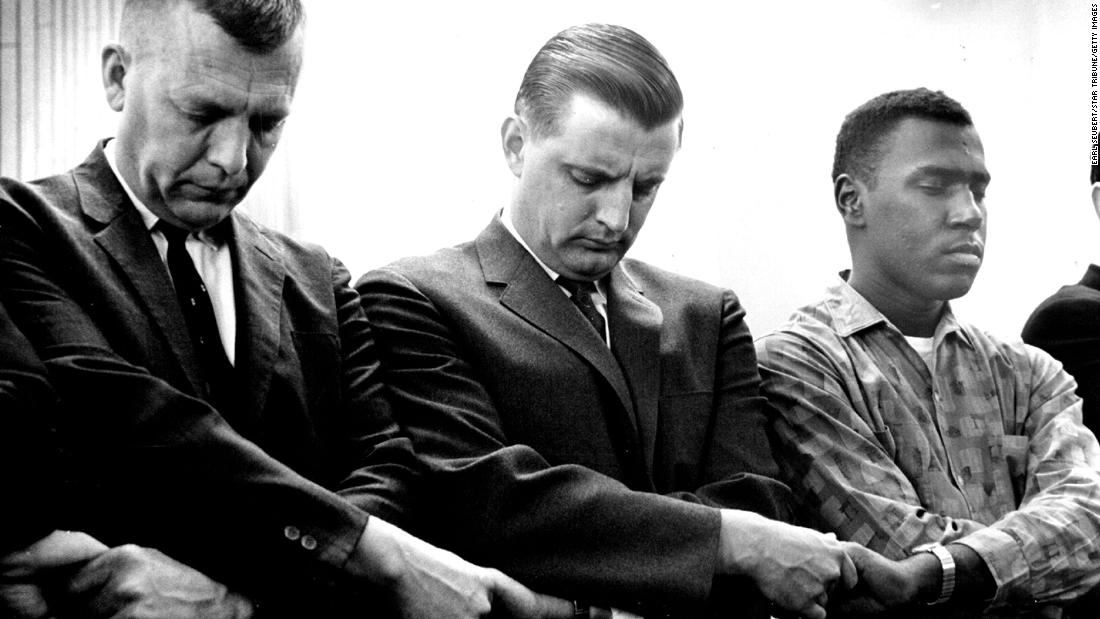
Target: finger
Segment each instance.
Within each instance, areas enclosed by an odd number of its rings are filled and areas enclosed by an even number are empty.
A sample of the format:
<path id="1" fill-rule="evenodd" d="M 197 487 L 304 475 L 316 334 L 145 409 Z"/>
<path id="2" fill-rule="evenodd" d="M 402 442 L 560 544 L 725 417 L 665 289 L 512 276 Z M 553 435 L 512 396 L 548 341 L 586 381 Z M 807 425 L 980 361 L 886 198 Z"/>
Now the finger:
<path id="1" fill-rule="evenodd" d="M 826 619 L 827 614 L 825 609 L 822 605 L 812 604 L 806 610 L 802 611 L 802 617 L 806 619 Z"/>
<path id="2" fill-rule="evenodd" d="M 542 594 L 534 593 L 535 596 L 541 609 L 538 616 L 547 619 L 572 619 L 574 611 L 574 606 L 572 602 L 552 596 Z"/>
<path id="3" fill-rule="evenodd" d="M 65 585 L 65 589 L 70 595 L 77 596 L 86 595 L 93 591 L 103 589 L 119 570 L 118 564 L 121 559 L 118 553 L 112 551 L 108 551 L 93 559 L 76 573 Z"/>
<path id="4" fill-rule="evenodd" d="M 228 606 L 231 611 L 230 619 L 251 619 L 255 612 L 255 607 L 249 598 L 234 592 L 228 592 L 225 597 Z"/>
<path id="5" fill-rule="evenodd" d="M 51 535 L 56 543 L 50 545 L 48 550 L 43 557 L 47 565 L 53 567 L 77 563 L 82 563 L 92 559 L 108 550 L 107 546 L 86 533 L 73 531 L 58 531 Z"/>
<path id="6" fill-rule="evenodd" d="M 858 571 L 861 571 L 869 567 L 873 558 L 872 551 L 859 544 L 850 542 L 844 542 L 844 550 L 847 556 L 851 559 Z"/>
<path id="7" fill-rule="evenodd" d="M 5 568 L 9 567 L 16 568 L 21 571 L 30 570 L 48 569 L 87 561 L 107 550 L 106 546 L 87 534 L 80 532 L 56 530 L 19 552 L 4 557 L 2 564 Z"/>
<path id="8" fill-rule="evenodd" d="M 498 571 L 491 569 L 487 571 L 488 576 L 486 584 L 489 596 L 492 601 L 492 609 L 493 616 L 501 616 L 514 617 L 520 619 L 542 619 L 547 617 L 545 608 L 541 605 L 539 596 L 513 579 Z M 568 610 L 572 609 L 572 603 L 566 603 Z"/>
<path id="9" fill-rule="evenodd" d="M 490 570 L 490 596 L 493 601 L 493 616 L 505 616 L 520 619 L 573 619 L 575 607 L 573 602 L 548 595 L 540 594 L 532 591 L 517 581 L 496 570 Z"/>
<path id="10" fill-rule="evenodd" d="M 849 554 L 846 551 L 841 558 L 841 575 L 845 590 L 850 590 L 857 586 L 859 579 L 859 574 L 855 563 Z"/>
<path id="11" fill-rule="evenodd" d="M 0 615 L 17 619 L 44 619 L 49 617 L 49 607 L 39 587 L 29 583 L 13 583 L 0 586 Z"/>

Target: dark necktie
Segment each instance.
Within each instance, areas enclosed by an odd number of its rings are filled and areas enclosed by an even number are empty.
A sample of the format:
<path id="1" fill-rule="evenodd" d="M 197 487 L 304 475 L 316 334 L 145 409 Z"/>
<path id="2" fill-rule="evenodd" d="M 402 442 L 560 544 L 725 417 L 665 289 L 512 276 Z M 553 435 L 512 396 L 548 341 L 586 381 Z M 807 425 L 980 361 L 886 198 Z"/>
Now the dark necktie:
<path id="1" fill-rule="evenodd" d="M 185 246 L 188 232 L 160 220 L 156 226 L 168 241 L 167 263 L 173 282 L 177 298 L 184 316 L 194 349 L 200 364 L 206 388 L 206 399 L 224 414 L 230 404 L 233 368 L 226 355 L 221 340 L 213 308 L 206 288 Z"/>
<path id="2" fill-rule="evenodd" d="M 597 290 L 594 282 L 574 280 L 559 276 L 556 280 L 557 284 L 569 292 L 572 301 L 588 321 L 596 330 L 602 340 L 606 341 L 606 324 L 605 320 L 596 307 L 592 300 L 592 296 Z"/>

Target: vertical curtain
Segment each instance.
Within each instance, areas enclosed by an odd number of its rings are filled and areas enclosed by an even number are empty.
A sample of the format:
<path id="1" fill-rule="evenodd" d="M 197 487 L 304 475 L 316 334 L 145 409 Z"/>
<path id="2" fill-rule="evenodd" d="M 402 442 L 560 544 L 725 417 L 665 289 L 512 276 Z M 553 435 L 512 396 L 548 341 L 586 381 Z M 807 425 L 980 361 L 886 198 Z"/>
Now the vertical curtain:
<path id="1" fill-rule="evenodd" d="M 66 169 L 83 159 L 97 138 L 111 134 L 111 114 L 104 101 L 99 70 L 100 51 L 103 44 L 114 39 L 122 0 L 0 0 L 0 175 L 29 179 Z"/>
<path id="2" fill-rule="evenodd" d="M 67 170 L 83 160 L 99 139 L 113 135 L 117 119 L 105 102 L 100 71 L 101 50 L 106 43 L 117 40 L 117 28 L 123 0 L 0 0 L 0 175 L 27 180 Z M 276 152 L 263 179 L 242 206 L 256 219 L 280 230 L 294 232 L 295 222 L 290 206 L 290 193 L 284 146 Z"/>

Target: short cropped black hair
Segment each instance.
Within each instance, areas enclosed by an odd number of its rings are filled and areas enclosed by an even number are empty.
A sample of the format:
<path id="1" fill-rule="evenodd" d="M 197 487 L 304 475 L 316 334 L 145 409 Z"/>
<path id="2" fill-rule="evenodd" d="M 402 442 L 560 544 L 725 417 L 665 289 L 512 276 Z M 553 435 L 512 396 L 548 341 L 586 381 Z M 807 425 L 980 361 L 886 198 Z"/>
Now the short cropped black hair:
<path id="1" fill-rule="evenodd" d="M 973 122 L 970 115 L 962 105 L 941 91 L 933 91 L 923 88 L 894 91 L 877 96 L 858 107 L 847 115 L 837 135 L 832 174 L 834 182 L 841 174 L 849 174 L 870 183 L 874 183 L 874 174 L 881 151 L 880 147 L 883 139 L 905 118 L 914 118 L 941 121 L 961 126 L 971 126 Z"/>
<path id="2" fill-rule="evenodd" d="M 515 112 L 529 124 L 536 136 L 552 135 L 559 130 L 560 117 L 574 94 L 582 93 L 596 98 L 635 120 L 648 130 L 675 120 L 682 113 L 683 99 L 680 87 L 666 60 L 648 40 L 628 28 L 604 24 L 587 24 L 569 28 L 552 37 L 537 53 L 525 73 L 515 101 Z"/>
<path id="3" fill-rule="evenodd" d="M 304 20 L 304 11 L 300 0 L 176 0 L 188 2 L 199 12 L 208 15 L 229 35 L 243 47 L 254 52 L 264 54 L 279 48 L 289 40 Z M 126 0 L 123 10 L 123 24 L 127 21 L 127 12 L 166 4 L 165 0 Z"/>
<path id="4" fill-rule="evenodd" d="M 1100 165 L 1096 164 L 1091 164 L 1090 184 L 1094 184 L 1100 181 Z"/>

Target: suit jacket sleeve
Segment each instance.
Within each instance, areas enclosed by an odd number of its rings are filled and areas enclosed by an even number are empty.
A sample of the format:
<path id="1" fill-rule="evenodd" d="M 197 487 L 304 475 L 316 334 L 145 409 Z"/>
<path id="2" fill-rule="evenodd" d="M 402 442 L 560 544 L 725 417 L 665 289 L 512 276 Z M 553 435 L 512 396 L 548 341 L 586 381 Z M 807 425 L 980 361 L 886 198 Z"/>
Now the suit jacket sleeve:
<path id="1" fill-rule="evenodd" d="M 393 392 L 397 420 L 411 435 L 417 451 L 434 472 L 432 488 L 441 508 L 429 514 L 428 531 L 435 531 L 439 542 L 474 560 L 497 567 L 542 591 L 629 608 L 635 601 L 652 605 L 700 603 L 708 595 L 715 568 L 719 523 L 718 510 L 664 496 L 630 490 L 620 482 L 584 467 L 567 464 L 552 465 L 528 445 L 510 443 L 500 415 L 452 330 L 444 313 L 407 278 L 386 269 L 366 274 L 357 284 L 380 346 L 384 375 Z"/>
<path id="2" fill-rule="evenodd" d="M 262 557 L 241 557 L 231 548 L 216 549 L 224 558 L 239 561 L 259 575 L 303 570 L 327 579 L 337 576 L 365 526 L 367 514 L 290 469 L 232 430 L 214 409 L 116 355 L 92 319 L 55 280 L 51 268 L 66 268 L 49 261 L 43 231 L 32 217 L 13 200 L 0 191 L 0 285 L 12 316 L 36 349 L 61 400 L 58 427 L 64 444 L 73 446 L 98 467 L 109 467 L 115 486 L 137 488 L 126 499 L 160 496 L 168 507 L 195 512 L 192 535 L 206 527 L 211 539 L 229 540 L 237 547 L 268 550 Z M 299 542 L 307 535 L 316 542 L 315 549 L 306 548 Z M 81 509 L 71 509 L 66 517 L 79 520 Z"/>
<path id="3" fill-rule="evenodd" d="M 339 261 L 333 260 L 333 287 L 336 304 L 340 343 L 341 369 L 340 423 L 333 439 L 341 445 L 339 469 L 348 473 L 337 487 L 338 494 L 365 512 L 404 527 L 419 506 L 414 489 L 421 467 L 413 452 L 410 441 L 399 429 L 392 414 L 388 392 L 380 378 L 381 373 L 376 343 L 358 294 L 350 285 L 350 274 Z"/>
<path id="4" fill-rule="evenodd" d="M 690 491 L 673 492 L 669 495 L 718 507 L 750 510 L 775 519 L 790 521 L 794 518 L 790 489 L 777 479 L 779 474 L 767 433 L 766 399 L 760 394 L 760 379 L 753 340 L 745 320 L 745 312 L 735 295 L 729 289 L 722 292 L 720 319 L 715 339 L 718 343 L 713 390 L 715 397 L 713 414 L 706 440 L 706 447 L 697 485 Z M 703 337 L 711 338 L 708 331 Z"/>
<path id="5" fill-rule="evenodd" d="M 59 455 L 52 440 L 50 424 L 54 395 L 47 381 L 45 368 L 36 357 L 30 344 L 16 328 L 0 304 L 0 348 L 3 352 L 0 362 L 0 486 L 8 506 L 5 525 L 0 533 L 0 554 L 25 547 L 53 531 L 56 515 L 53 499 L 59 491 L 57 464 Z"/>
<path id="6" fill-rule="evenodd" d="M 1066 371 L 1073 376 L 1077 383 L 1076 392 L 1083 400 L 1083 418 L 1085 425 L 1095 433 L 1100 431 L 1100 294 L 1089 289 L 1087 293 L 1076 298 L 1057 295 L 1040 306 L 1028 320 L 1022 332 L 1022 340 L 1044 350 L 1063 364 Z"/>

